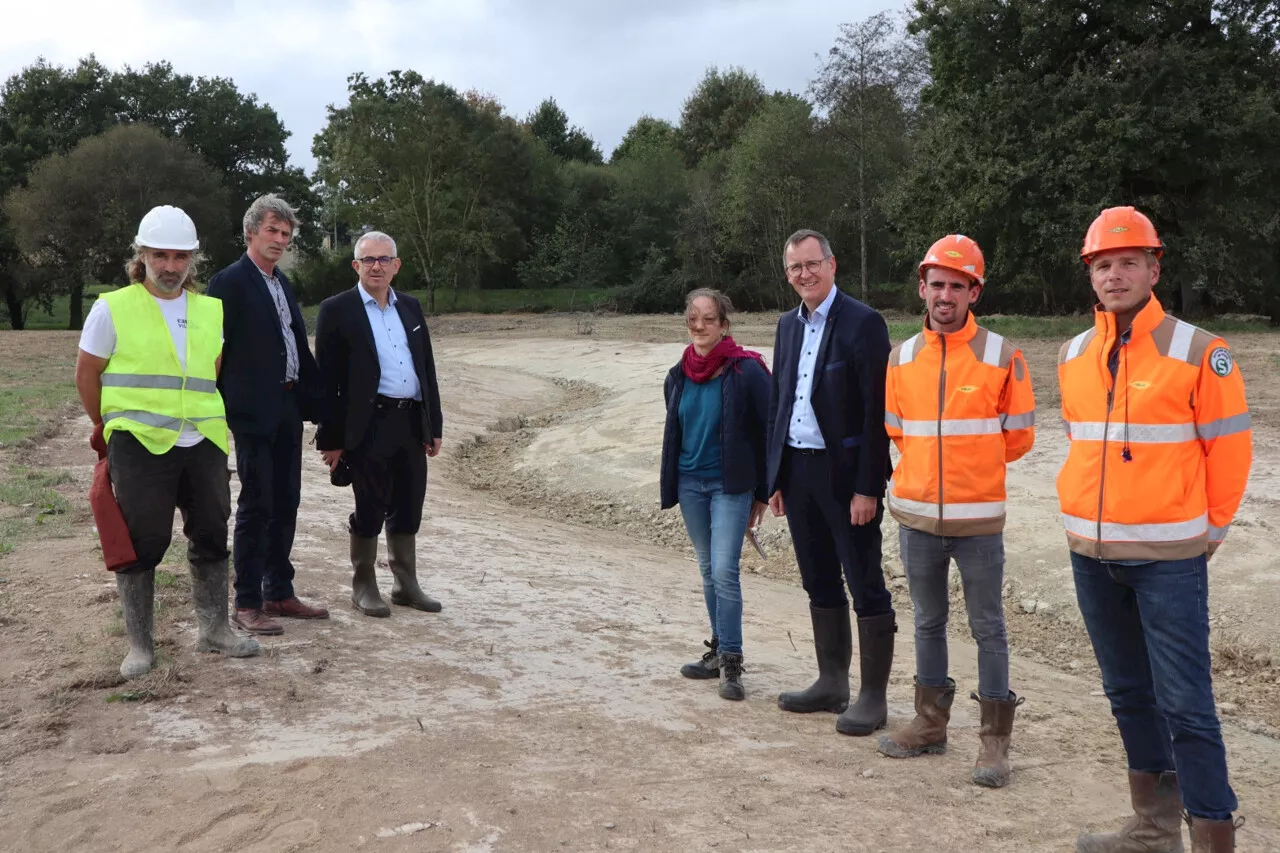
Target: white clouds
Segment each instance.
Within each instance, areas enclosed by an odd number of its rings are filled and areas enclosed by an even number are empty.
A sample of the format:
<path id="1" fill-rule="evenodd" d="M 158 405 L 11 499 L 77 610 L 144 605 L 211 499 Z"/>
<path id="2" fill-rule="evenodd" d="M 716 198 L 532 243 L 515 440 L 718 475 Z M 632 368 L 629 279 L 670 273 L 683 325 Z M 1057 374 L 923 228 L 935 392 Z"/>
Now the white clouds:
<path id="1" fill-rule="evenodd" d="M 326 104 L 345 102 L 347 75 L 359 70 L 375 78 L 395 68 L 414 70 L 463 90 L 474 88 L 495 95 L 513 115 L 525 115 L 549 94 L 596 139 L 606 157 L 633 121 L 644 113 L 677 121 L 682 103 L 708 66 L 741 66 L 758 74 L 767 88 L 803 91 L 837 34 L 837 26 L 884 9 L 884 0 L 814 2 L 800 8 L 777 0 L 626 0 L 519 2 L 515 0 L 306 0 L 289 4 L 223 0 L 66 0 L 55 5 L 7 1 L 0 33 L 0 75 L 6 78 L 41 56 L 66 66 L 93 52 L 109 68 L 167 60 L 181 73 L 228 77 L 275 108 L 293 135 L 288 144 L 294 163 L 311 169 L 310 139 L 324 125 Z"/>

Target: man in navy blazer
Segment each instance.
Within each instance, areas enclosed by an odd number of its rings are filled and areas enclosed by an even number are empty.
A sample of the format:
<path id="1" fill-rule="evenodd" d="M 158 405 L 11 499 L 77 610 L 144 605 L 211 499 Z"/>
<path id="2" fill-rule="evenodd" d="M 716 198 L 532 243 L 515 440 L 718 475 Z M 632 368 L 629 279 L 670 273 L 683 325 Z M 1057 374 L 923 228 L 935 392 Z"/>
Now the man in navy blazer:
<path id="1" fill-rule="evenodd" d="M 309 347 L 305 325 L 289 282 L 277 264 L 301 220 L 285 199 L 269 194 L 255 199 L 243 218 L 246 254 L 211 278 L 207 294 L 223 300 L 224 348 L 219 384 L 233 436 L 240 487 L 234 532 L 235 612 L 232 622 L 252 634 L 273 635 L 284 631 L 274 617 L 328 618 L 328 610 L 306 604 L 296 597 L 293 586 L 295 570 L 290 561 L 301 491 L 302 420 L 318 421 L 323 398 L 318 369 Z"/>
<path id="2" fill-rule="evenodd" d="M 886 689 L 892 663 L 896 622 L 881 566 L 881 522 L 890 462 L 884 419 L 886 369 L 891 349 L 886 322 L 875 310 L 835 288 L 836 261 L 827 238 L 815 231 L 799 230 L 784 244 L 784 266 L 789 281 L 801 298 L 801 307 L 780 317 L 775 338 L 773 385 L 770 402 L 767 472 L 770 506 L 775 517 L 786 514 L 804 587 L 809 596 L 819 677 L 808 689 L 780 694 L 778 704 L 783 710 L 803 713 L 821 711 L 840 712 L 836 729 L 845 734 L 868 735 L 887 723 Z M 850 705 L 849 670 L 852 657 L 852 636 L 846 580 L 858 619 L 861 683 L 857 700 Z"/>

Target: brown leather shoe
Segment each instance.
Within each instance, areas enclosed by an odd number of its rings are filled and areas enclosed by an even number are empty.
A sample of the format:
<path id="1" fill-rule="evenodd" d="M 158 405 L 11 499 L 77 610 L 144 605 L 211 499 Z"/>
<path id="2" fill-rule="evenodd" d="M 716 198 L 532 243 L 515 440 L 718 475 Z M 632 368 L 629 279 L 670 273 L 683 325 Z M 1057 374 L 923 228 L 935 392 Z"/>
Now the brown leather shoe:
<path id="1" fill-rule="evenodd" d="M 307 605 L 295 596 L 281 601 L 264 601 L 264 611 L 271 616 L 301 619 L 329 619 L 329 613 L 326 608 Z"/>
<path id="2" fill-rule="evenodd" d="M 279 635 L 283 633 L 283 627 L 277 622 L 272 619 L 261 609 L 249 608 L 236 608 L 235 613 L 231 619 L 232 623 L 248 633 L 258 635 Z"/>

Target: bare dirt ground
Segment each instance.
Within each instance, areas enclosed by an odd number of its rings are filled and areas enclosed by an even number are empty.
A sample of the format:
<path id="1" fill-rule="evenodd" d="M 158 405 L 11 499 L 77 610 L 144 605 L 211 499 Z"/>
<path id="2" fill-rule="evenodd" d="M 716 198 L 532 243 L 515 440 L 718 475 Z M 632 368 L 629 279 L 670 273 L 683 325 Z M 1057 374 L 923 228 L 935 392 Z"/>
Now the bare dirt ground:
<path id="1" fill-rule="evenodd" d="M 179 548 L 157 620 L 162 665 L 144 682 L 121 685 L 114 673 L 124 650 L 112 580 L 102 568 L 83 498 L 91 469 L 87 421 L 75 418 L 23 461 L 69 468 L 74 481 L 62 488 L 77 512 L 70 537 L 27 540 L 0 564 L 0 850 L 241 850 L 1038 851 L 1071 850 L 1077 830 L 1112 825 L 1128 813 L 1121 751 L 1075 607 L 1052 481 L 1066 451 L 1053 395 L 1056 342 L 1024 343 L 1041 402 L 1037 449 L 1011 470 L 1007 592 L 1015 689 L 1026 698 L 1014 737 L 1015 782 L 1007 789 L 987 792 L 966 782 L 976 747 L 976 704 L 957 701 L 948 755 L 898 763 L 875 755 L 873 740 L 838 736 L 831 715 L 786 716 L 773 705 L 777 691 L 805 685 L 814 671 L 805 597 L 795 580 L 784 523 L 766 521 L 767 560 L 744 558 L 747 702 L 723 703 L 712 684 L 688 682 L 677 673 L 705 635 L 700 589 L 677 514 L 655 508 L 662 376 L 681 350 L 678 318 L 456 317 L 433 321 L 446 411 L 446 451 L 433 466 L 419 551 L 426 588 L 446 602 L 439 616 L 395 608 L 390 620 L 367 619 L 349 608 L 345 524 L 351 492 L 331 488 L 315 454 L 307 453 L 295 562 L 300 595 L 331 607 L 329 622 L 290 623 L 260 658 L 234 661 L 197 655 Z M 1218 688 L 1235 786 L 1248 822 L 1238 838 L 1241 851 L 1280 851 L 1280 667 L 1280 560 L 1275 551 L 1280 422 L 1275 336 L 1235 335 L 1230 340 L 1249 383 L 1257 446 L 1249 493 L 1227 544 L 1211 564 Z M 911 715 L 910 611 L 889 520 L 886 561 L 904 623 L 891 691 L 893 724 Z M 954 675 L 965 691 L 976 686 L 975 650 L 958 629 L 951 644 Z M 734 331 L 739 341 L 768 349 L 774 317 L 747 316 Z M 74 336 L 26 337 L 31 356 L 74 346 Z"/>

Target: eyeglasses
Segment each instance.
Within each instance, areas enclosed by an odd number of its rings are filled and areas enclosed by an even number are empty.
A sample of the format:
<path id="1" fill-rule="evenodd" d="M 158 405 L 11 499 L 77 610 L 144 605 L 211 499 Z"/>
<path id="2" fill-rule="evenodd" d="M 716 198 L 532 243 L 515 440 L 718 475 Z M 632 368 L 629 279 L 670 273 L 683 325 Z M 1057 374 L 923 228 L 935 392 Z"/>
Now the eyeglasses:
<path id="1" fill-rule="evenodd" d="M 367 267 L 371 267 L 376 264 L 380 264 L 385 267 L 390 265 L 397 258 L 386 256 L 368 256 L 357 259 L 361 264 Z"/>
<path id="2" fill-rule="evenodd" d="M 785 267 L 785 271 L 788 276 L 793 277 L 798 276 L 803 270 L 815 275 L 828 258 L 825 257 L 819 260 L 812 260 L 790 264 Z"/>

